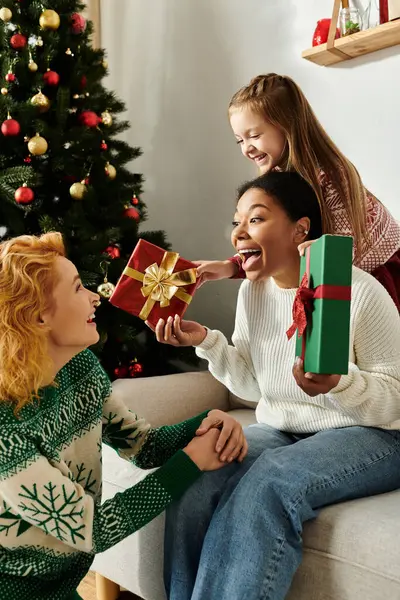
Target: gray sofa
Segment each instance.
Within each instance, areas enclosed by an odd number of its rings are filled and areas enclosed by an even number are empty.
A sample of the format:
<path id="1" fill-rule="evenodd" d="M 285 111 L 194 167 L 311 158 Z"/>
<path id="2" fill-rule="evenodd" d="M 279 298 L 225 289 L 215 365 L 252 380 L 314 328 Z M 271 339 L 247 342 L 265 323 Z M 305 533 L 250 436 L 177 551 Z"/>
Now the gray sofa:
<path id="1" fill-rule="evenodd" d="M 400 600 L 400 490 L 388 494 L 349 502 L 324 509 L 315 521 L 306 524 L 304 534 L 304 558 L 288 596 L 288 600 Z M 134 380 L 119 380 L 114 383 L 114 389 L 130 409 L 149 420 L 155 426 L 175 423 L 208 409 L 217 408 L 231 412 L 244 426 L 255 422 L 254 404 L 234 397 L 207 372 L 201 372 Z M 96 557 L 93 568 L 99 575 L 99 586 L 111 592 L 99 594 L 99 598 L 112 600 L 118 596 L 116 590 L 120 586 L 136 594 L 144 600 L 165 600 L 162 578 L 164 516 L 160 516 L 141 530 L 106 552 Z M 104 446 L 103 463 L 104 467 L 103 494 L 105 499 L 130 486 L 147 474 L 119 458 L 113 450 Z"/>

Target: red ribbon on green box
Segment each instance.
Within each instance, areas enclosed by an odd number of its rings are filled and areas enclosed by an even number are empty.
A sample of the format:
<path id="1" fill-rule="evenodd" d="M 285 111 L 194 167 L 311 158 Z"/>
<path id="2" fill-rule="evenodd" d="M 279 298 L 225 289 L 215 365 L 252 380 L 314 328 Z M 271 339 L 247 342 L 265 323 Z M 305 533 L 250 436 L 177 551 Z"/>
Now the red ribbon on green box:
<path id="1" fill-rule="evenodd" d="M 310 246 L 306 250 L 306 269 L 299 287 L 296 292 L 292 313 L 293 317 L 293 323 L 287 331 L 287 337 L 291 340 L 297 329 L 299 337 L 302 337 L 302 348 L 301 359 L 304 361 L 306 349 L 306 338 L 305 333 L 307 326 L 310 326 L 311 322 L 314 300 L 318 299 L 322 299 L 344 301 L 351 301 L 351 286 L 341 286 L 325 284 L 319 285 L 314 289 L 310 287 Z"/>

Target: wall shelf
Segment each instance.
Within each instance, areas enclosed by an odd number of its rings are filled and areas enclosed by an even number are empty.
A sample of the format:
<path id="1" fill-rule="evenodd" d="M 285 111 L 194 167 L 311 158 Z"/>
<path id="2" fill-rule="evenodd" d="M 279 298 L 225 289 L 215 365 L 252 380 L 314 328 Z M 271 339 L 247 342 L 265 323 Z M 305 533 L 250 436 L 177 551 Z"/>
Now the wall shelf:
<path id="1" fill-rule="evenodd" d="M 341 38 L 334 40 L 333 46 L 329 48 L 327 43 L 305 50 L 302 54 L 302 58 L 323 66 L 329 66 L 383 49 L 387 48 L 400 44 L 400 20 L 397 20 Z"/>

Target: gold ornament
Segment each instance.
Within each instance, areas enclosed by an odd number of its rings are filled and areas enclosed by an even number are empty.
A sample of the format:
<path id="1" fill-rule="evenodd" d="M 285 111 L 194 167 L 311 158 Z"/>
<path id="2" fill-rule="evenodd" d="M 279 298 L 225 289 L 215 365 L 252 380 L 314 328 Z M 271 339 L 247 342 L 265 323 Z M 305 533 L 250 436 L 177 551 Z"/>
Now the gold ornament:
<path id="1" fill-rule="evenodd" d="M 113 122 L 113 120 L 111 114 L 107 111 L 105 111 L 101 113 L 102 123 L 106 126 L 111 126 Z"/>
<path id="2" fill-rule="evenodd" d="M 102 65 L 104 69 L 107 69 L 108 67 L 108 62 L 105 58 L 102 62 Z"/>
<path id="3" fill-rule="evenodd" d="M 79 94 L 74 94 L 73 97 L 75 99 L 79 99 L 80 95 L 79 97 Z"/>
<path id="4" fill-rule="evenodd" d="M 31 72 L 36 72 L 38 69 L 38 65 L 32 60 L 30 60 L 28 64 L 28 67 Z"/>
<path id="5" fill-rule="evenodd" d="M 35 133 L 37 134 L 29 140 L 28 144 L 28 148 L 31 154 L 38 156 L 45 154 L 48 148 L 48 144 L 45 138 L 41 137 L 39 133 Z"/>
<path id="6" fill-rule="evenodd" d="M 44 43 L 42 38 L 40 36 L 37 38 L 36 45 L 36 46 L 41 47 L 42 47 Z"/>
<path id="7" fill-rule="evenodd" d="M 87 188 L 85 184 L 85 180 L 82 180 L 79 184 L 79 182 L 74 183 L 70 188 L 70 196 L 76 200 L 82 200 L 84 196 L 87 191 Z"/>
<path id="8" fill-rule="evenodd" d="M 3 95 L 7 95 L 8 93 L 8 92 L 7 88 L 3 87 L 2 89 L 1 87 L 1 94 Z"/>
<path id="9" fill-rule="evenodd" d="M 36 95 L 31 98 L 31 104 L 38 107 L 40 112 L 42 113 L 47 112 L 50 108 L 50 101 L 48 97 L 44 95 L 40 90 Z"/>
<path id="10" fill-rule="evenodd" d="M 5 7 L 4 7 L 0 9 L 0 19 L 4 21 L 4 22 L 8 22 L 10 21 L 12 17 L 12 13 L 10 9 Z"/>
<path id="11" fill-rule="evenodd" d="M 59 29 L 60 23 L 60 18 L 57 12 L 48 8 L 47 10 L 44 10 L 39 19 L 39 23 L 42 29 L 55 30 Z"/>
<path id="12" fill-rule="evenodd" d="M 108 162 L 107 161 L 105 168 L 105 172 L 107 176 L 110 180 L 114 180 L 116 176 L 117 172 L 115 167 L 111 164 Z"/>
<path id="13" fill-rule="evenodd" d="M 109 299 L 112 295 L 115 289 L 115 285 L 108 281 L 107 276 L 105 276 L 104 279 L 103 283 L 101 284 L 97 287 L 97 291 L 99 295 L 106 299 Z"/>
<path id="14" fill-rule="evenodd" d="M 70 56 L 74 56 L 74 55 L 69 47 L 66 51 L 65 54 Z"/>

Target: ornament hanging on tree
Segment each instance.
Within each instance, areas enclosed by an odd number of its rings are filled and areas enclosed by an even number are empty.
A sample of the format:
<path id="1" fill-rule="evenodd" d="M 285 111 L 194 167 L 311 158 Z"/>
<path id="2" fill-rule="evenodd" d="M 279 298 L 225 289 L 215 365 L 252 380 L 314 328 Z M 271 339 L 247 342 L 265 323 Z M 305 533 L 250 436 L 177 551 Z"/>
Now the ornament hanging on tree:
<path id="1" fill-rule="evenodd" d="M 16 76 L 10 69 L 9 71 L 5 77 L 6 81 L 10 83 L 15 82 L 16 78 Z"/>
<path id="2" fill-rule="evenodd" d="M 67 50 L 65 52 L 66 55 L 73 57 L 74 55 L 69 47 L 68 49 L 67 47 Z"/>
<path id="3" fill-rule="evenodd" d="M 27 37 L 22 34 L 18 33 L 13 35 L 10 39 L 10 44 L 13 49 L 18 50 L 22 49 L 26 46 L 27 42 Z"/>
<path id="4" fill-rule="evenodd" d="M 105 59 L 103 59 L 102 64 L 103 68 L 106 70 L 108 67 L 108 61 Z"/>
<path id="5" fill-rule="evenodd" d="M 108 149 L 108 145 L 107 144 L 104 139 L 103 141 L 102 139 L 102 142 L 100 146 L 100 147 L 102 151 L 106 151 Z"/>
<path id="6" fill-rule="evenodd" d="M 1 131 L 4 136 L 9 137 L 13 137 L 19 135 L 19 134 L 21 130 L 19 122 L 14 119 L 11 118 L 10 114 L 8 114 L 7 120 L 4 121 L 1 126 Z"/>
<path id="7" fill-rule="evenodd" d="M 60 77 L 57 72 L 48 69 L 44 75 L 43 76 L 44 83 L 49 86 L 53 87 L 58 86 L 60 79 Z"/>
<path id="8" fill-rule="evenodd" d="M 101 113 L 101 115 L 102 123 L 106 126 L 108 127 L 112 125 L 113 121 L 111 114 L 107 111 L 105 111 Z"/>
<path id="9" fill-rule="evenodd" d="M 37 63 L 34 62 L 31 55 L 30 56 L 28 65 L 28 69 L 32 72 L 36 72 L 38 70 L 38 66 Z"/>
<path id="10" fill-rule="evenodd" d="M 31 104 L 39 108 L 39 112 L 42 113 L 47 112 L 50 108 L 50 101 L 48 97 L 44 95 L 40 90 L 38 93 L 31 98 Z"/>
<path id="11" fill-rule="evenodd" d="M 101 122 L 101 120 L 95 112 L 91 111 L 87 110 L 89 111 L 83 111 L 79 117 L 79 122 L 83 125 L 90 128 L 94 128 L 98 126 L 99 122 Z"/>
<path id="12" fill-rule="evenodd" d="M 136 195 L 135 193 L 132 198 L 131 203 L 132 205 L 137 206 L 139 204 L 139 200 Z"/>
<path id="13" fill-rule="evenodd" d="M 118 246 L 114 245 L 110 245 L 105 249 L 104 253 L 107 253 L 112 259 L 119 258 L 120 256 L 120 250 Z"/>
<path id="14" fill-rule="evenodd" d="M 124 211 L 123 215 L 128 218 L 134 218 L 138 223 L 140 219 L 140 215 L 139 213 L 135 208 L 131 207 L 126 207 L 126 208 Z"/>
<path id="15" fill-rule="evenodd" d="M 24 158 L 24 163 L 29 164 L 33 161 L 32 160 L 30 156 L 28 156 Z"/>
<path id="16" fill-rule="evenodd" d="M 1 89 L 1 94 L 3 95 L 7 95 L 8 93 L 8 89 L 4 87 L 2 88 Z"/>
<path id="17" fill-rule="evenodd" d="M 127 378 L 129 373 L 128 367 L 125 365 L 120 364 L 120 365 L 115 368 L 114 370 L 114 374 L 117 379 L 120 379 Z"/>
<path id="18" fill-rule="evenodd" d="M 5 7 L 4 7 L 0 9 L 0 19 L 4 21 L 2 22 L 9 22 L 12 18 L 12 12 L 9 8 Z"/>
<path id="19" fill-rule="evenodd" d="M 99 264 L 103 271 L 104 275 L 104 279 L 102 284 L 97 287 L 97 291 L 102 298 L 108 299 L 111 297 L 115 289 L 115 285 L 108 281 L 107 277 L 108 271 L 108 263 L 104 261 Z"/>
<path id="20" fill-rule="evenodd" d="M 85 184 L 85 180 L 80 181 L 82 182 L 77 182 L 75 183 L 71 186 L 69 191 L 72 198 L 76 200 L 82 200 L 84 196 L 87 191 L 87 188 Z"/>
<path id="21" fill-rule="evenodd" d="M 36 40 L 36 46 L 41 47 L 43 47 L 44 43 L 42 37 L 40 36 L 38 36 Z"/>
<path id="22" fill-rule="evenodd" d="M 43 11 L 40 17 L 39 22 L 41 28 L 47 30 L 57 30 L 60 25 L 60 18 L 57 12 L 50 9 L 48 9 Z"/>
<path id="23" fill-rule="evenodd" d="M 129 374 L 131 378 L 134 378 L 140 376 L 143 372 L 143 368 L 142 364 L 136 361 L 134 361 L 129 367 Z"/>
<path id="24" fill-rule="evenodd" d="M 31 154 L 35 156 L 39 156 L 45 154 L 48 148 L 48 144 L 45 138 L 41 137 L 39 133 L 35 133 L 37 134 L 29 140 L 28 144 L 28 148 Z"/>
<path id="25" fill-rule="evenodd" d="M 117 173 L 116 169 L 113 165 L 108 162 L 107 161 L 105 168 L 105 173 L 108 178 L 108 179 L 113 180 L 115 179 Z"/>
<path id="26" fill-rule="evenodd" d="M 34 197 L 34 193 L 32 189 L 28 187 L 26 183 L 24 183 L 23 186 L 18 188 L 15 193 L 15 201 L 19 204 L 29 204 L 33 201 Z"/>
<path id="27" fill-rule="evenodd" d="M 84 32 L 86 28 L 86 19 L 81 14 L 77 13 L 73 13 L 70 20 L 71 24 L 71 31 L 73 34 L 78 35 Z"/>

